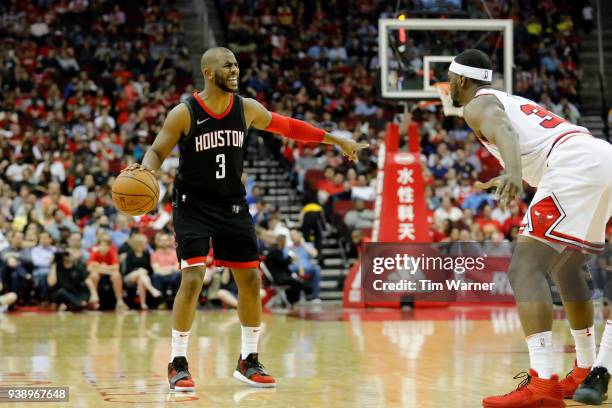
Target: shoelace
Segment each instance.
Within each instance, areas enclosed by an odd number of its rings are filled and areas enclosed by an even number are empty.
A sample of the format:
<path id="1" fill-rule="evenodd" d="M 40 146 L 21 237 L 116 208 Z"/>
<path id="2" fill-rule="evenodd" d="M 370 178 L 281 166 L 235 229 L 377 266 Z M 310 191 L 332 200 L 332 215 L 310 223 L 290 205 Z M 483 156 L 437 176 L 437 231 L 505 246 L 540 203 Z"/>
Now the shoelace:
<path id="1" fill-rule="evenodd" d="M 268 375 L 265 369 L 265 368 L 258 360 L 254 359 L 250 359 L 249 361 L 249 365 L 253 368 L 258 369 L 256 370 L 260 372 L 264 375 Z"/>
<path id="2" fill-rule="evenodd" d="M 514 391 L 511 392 L 504 395 L 509 395 L 513 393 L 517 392 L 521 390 L 527 386 L 530 383 L 531 377 L 528 372 L 519 372 L 518 374 L 513 377 L 513 379 L 522 379 L 522 380 Z"/>
<path id="3" fill-rule="evenodd" d="M 583 381 L 582 385 L 586 387 L 594 385 L 600 377 L 600 374 L 596 373 L 596 371 L 591 371 L 584 381 Z"/>

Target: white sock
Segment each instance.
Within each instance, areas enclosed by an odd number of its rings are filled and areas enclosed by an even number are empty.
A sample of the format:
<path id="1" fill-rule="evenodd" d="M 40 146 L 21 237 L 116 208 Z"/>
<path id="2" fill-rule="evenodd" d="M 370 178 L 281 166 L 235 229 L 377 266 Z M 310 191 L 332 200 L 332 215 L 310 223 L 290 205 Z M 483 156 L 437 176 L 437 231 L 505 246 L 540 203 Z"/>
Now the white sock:
<path id="1" fill-rule="evenodd" d="M 241 358 L 245 360 L 247 356 L 252 353 L 257 353 L 257 348 L 258 344 L 259 336 L 261 332 L 261 326 L 257 327 L 249 327 L 241 326 L 241 336 L 242 340 L 241 345 Z"/>
<path id="2" fill-rule="evenodd" d="M 525 338 L 528 346 L 530 358 L 531 368 L 537 372 L 540 378 L 549 380 L 554 373 L 554 366 L 552 344 L 552 331 L 548 331 L 546 332 L 537 333 Z"/>
<path id="3" fill-rule="evenodd" d="M 595 342 L 594 327 L 592 326 L 588 328 L 579 330 L 571 330 L 574 339 L 576 352 L 577 366 L 581 368 L 590 368 L 594 363 L 596 356 L 596 347 Z"/>
<path id="4" fill-rule="evenodd" d="M 601 339 L 599 351 L 595 363 L 592 365 L 595 367 L 605 367 L 609 372 L 612 371 L 612 320 L 607 320 L 605 328 L 603 335 Z"/>
<path id="5" fill-rule="evenodd" d="M 172 362 L 174 358 L 179 356 L 186 357 L 188 343 L 190 331 L 182 332 L 172 329 L 172 353 L 170 358 L 170 362 Z"/>

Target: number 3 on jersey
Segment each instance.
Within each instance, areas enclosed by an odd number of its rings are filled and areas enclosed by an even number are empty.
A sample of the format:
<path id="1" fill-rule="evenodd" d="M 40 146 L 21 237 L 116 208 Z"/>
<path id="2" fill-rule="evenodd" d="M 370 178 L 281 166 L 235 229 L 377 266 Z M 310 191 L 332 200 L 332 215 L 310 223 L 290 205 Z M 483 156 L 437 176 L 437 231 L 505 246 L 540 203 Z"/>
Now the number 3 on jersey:
<path id="1" fill-rule="evenodd" d="M 218 154 L 216 157 L 216 162 L 219 166 L 219 170 L 216 171 L 216 177 L 217 179 L 221 179 L 225 178 L 225 169 L 226 171 L 225 162 L 225 154 Z"/>
<path id="2" fill-rule="evenodd" d="M 520 106 L 521 111 L 526 115 L 530 115 L 534 114 L 540 118 L 545 119 L 540 122 L 540 126 L 547 129 L 555 128 L 557 126 L 562 123 L 568 123 L 566 120 L 552 113 L 540 106 L 531 104 L 525 104 Z"/>

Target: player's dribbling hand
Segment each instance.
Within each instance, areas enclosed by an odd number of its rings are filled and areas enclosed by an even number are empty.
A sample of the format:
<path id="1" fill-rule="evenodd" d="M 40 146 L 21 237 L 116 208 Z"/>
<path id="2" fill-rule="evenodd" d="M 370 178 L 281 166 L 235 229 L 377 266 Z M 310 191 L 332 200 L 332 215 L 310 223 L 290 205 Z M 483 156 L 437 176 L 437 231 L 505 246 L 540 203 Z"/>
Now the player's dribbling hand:
<path id="1" fill-rule="evenodd" d="M 523 189 L 521 177 L 517 177 L 510 174 L 503 174 L 484 183 L 479 181 L 475 182 L 475 187 L 485 190 L 496 186 L 496 191 L 495 193 L 501 203 L 507 205 L 512 201 L 516 199 L 520 199 Z"/>
<path id="2" fill-rule="evenodd" d="M 155 171 L 144 165 L 139 163 L 134 163 L 122 170 L 122 172 L 126 171 L 130 171 L 139 170 L 149 171 L 155 175 Z"/>
<path id="3" fill-rule="evenodd" d="M 369 147 L 369 143 L 360 143 L 350 139 L 338 139 L 336 144 L 342 151 L 343 155 L 347 157 L 348 159 L 353 161 L 357 161 L 357 152 L 367 147 Z"/>

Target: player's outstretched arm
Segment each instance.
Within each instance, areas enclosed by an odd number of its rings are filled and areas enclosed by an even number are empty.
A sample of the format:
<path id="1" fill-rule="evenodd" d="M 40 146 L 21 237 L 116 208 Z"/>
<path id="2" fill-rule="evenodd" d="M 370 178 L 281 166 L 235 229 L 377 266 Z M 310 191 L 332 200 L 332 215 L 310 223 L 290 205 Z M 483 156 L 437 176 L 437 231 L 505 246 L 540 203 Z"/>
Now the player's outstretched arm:
<path id="1" fill-rule="evenodd" d="M 163 127 L 157 135 L 151 147 L 148 149 L 143 158 L 142 164 L 134 163 L 123 171 L 128 171 L 138 169 L 149 170 L 154 173 L 158 170 L 165 159 L 178 142 L 182 134 L 187 134 L 191 124 L 190 114 L 187 107 L 181 103 L 173 108 L 166 117 Z"/>
<path id="2" fill-rule="evenodd" d="M 369 146 L 368 144 L 355 142 L 355 140 L 339 138 L 328 133 L 305 122 L 300 120 L 270 112 L 256 100 L 249 98 L 244 98 L 244 106 L 246 123 L 247 127 L 253 126 L 258 129 L 267 131 L 279 134 L 287 138 L 303 142 L 312 142 L 329 144 L 333 144 L 339 147 L 345 156 L 352 160 L 357 161 L 357 151 Z"/>
<path id="3" fill-rule="evenodd" d="M 464 118 L 470 127 L 498 147 L 504 163 L 505 170 L 503 174 L 484 183 L 476 183 L 476 186 L 485 189 L 497 187 L 496 193 L 501 201 L 507 204 L 512 200 L 520 198 L 522 191 L 522 172 L 518 136 L 511 124 L 502 105 L 497 98 L 493 96 L 484 95 L 472 100 L 464 109 Z"/>

